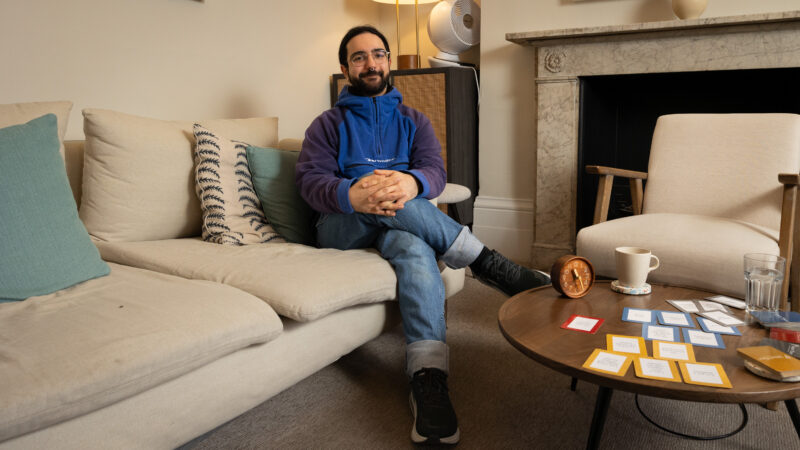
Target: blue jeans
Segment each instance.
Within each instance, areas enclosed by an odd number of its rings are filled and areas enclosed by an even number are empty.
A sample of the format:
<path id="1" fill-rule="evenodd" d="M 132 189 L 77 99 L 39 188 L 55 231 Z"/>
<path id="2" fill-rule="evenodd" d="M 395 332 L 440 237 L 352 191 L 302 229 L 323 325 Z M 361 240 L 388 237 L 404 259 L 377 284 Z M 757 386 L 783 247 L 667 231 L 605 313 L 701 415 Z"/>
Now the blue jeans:
<path id="1" fill-rule="evenodd" d="M 418 198 L 410 201 L 392 217 L 361 213 L 345 214 L 323 214 L 317 224 L 317 237 L 320 246 L 342 250 L 375 247 L 394 268 L 398 283 L 397 294 L 407 345 L 407 371 L 409 375 L 424 367 L 433 367 L 447 371 L 447 348 L 445 342 L 444 300 L 445 296 L 444 286 L 436 260 L 440 259 L 448 266 L 455 269 L 464 267 L 474 261 L 484 246 L 463 226 L 454 221 L 425 199 Z"/>

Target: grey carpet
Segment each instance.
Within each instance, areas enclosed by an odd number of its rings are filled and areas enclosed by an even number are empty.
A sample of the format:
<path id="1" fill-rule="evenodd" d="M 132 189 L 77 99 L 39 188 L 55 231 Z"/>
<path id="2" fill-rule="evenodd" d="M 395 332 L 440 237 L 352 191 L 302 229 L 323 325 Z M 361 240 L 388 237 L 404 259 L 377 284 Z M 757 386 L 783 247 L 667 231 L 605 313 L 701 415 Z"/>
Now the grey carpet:
<path id="1" fill-rule="evenodd" d="M 449 382 L 452 399 L 458 415 L 462 436 L 458 447 L 466 449 L 504 448 L 585 448 L 598 387 L 581 381 L 575 392 L 569 390 L 570 378 L 532 361 L 507 343 L 497 328 L 497 311 L 507 297 L 467 277 L 465 289 L 448 302 L 448 336 L 451 370 Z M 408 406 L 408 385 L 403 373 L 404 345 L 402 333 L 399 329 L 373 340 L 324 369 L 234 420 L 183 446 L 180 450 L 290 448 L 297 449 L 414 448 L 409 437 L 412 417 Z M 601 444 L 604 449 L 800 449 L 800 442 L 783 403 L 776 412 L 757 405 L 747 405 L 750 424 L 736 436 L 716 441 L 695 441 L 671 435 L 652 426 L 637 411 L 632 393 L 614 392 Z M 692 403 L 640 396 L 641 407 L 657 422 L 687 434 L 708 435 L 721 434 L 736 428 L 742 418 L 737 405 Z"/>

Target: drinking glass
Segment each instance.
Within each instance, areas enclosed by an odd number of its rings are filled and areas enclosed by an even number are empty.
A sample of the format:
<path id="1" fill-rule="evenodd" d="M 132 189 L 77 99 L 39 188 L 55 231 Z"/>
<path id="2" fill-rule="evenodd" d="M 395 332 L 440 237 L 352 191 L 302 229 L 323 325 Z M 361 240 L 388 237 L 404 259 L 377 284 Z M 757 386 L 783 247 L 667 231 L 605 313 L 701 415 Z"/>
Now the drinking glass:
<path id="1" fill-rule="evenodd" d="M 749 253 L 744 255 L 744 275 L 746 282 L 746 311 L 777 311 L 779 306 L 782 285 L 785 274 L 785 258 L 775 255 L 759 253 Z"/>

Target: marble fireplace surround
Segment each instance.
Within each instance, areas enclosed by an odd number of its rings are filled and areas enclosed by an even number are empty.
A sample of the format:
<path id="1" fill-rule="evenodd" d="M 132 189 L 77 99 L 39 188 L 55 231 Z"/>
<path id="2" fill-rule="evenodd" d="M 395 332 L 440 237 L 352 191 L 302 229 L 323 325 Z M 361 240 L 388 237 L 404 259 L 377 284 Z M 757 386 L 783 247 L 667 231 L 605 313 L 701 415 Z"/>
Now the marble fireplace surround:
<path id="1" fill-rule="evenodd" d="M 575 252 L 577 175 L 578 145 L 580 87 L 578 81 L 580 76 L 800 67 L 800 11 L 702 19 L 655 22 L 627 25 L 511 33 L 506 34 L 506 40 L 522 45 L 536 47 L 536 153 L 537 166 L 531 265 L 537 268 L 549 268 L 559 256 Z"/>

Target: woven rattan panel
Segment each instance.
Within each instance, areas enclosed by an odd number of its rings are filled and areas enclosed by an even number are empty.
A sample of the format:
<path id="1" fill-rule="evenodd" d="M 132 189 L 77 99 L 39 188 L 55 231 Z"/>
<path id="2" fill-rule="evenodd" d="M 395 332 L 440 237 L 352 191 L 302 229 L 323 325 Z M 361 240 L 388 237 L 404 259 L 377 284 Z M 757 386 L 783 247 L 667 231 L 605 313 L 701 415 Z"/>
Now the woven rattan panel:
<path id="1" fill-rule="evenodd" d="M 447 124 L 446 109 L 446 86 L 445 73 L 436 73 L 432 74 L 394 75 L 393 84 L 403 95 L 403 103 L 421 112 L 431 121 L 435 134 L 442 146 L 442 151 L 441 155 L 447 168 L 447 151 L 446 128 Z"/>

